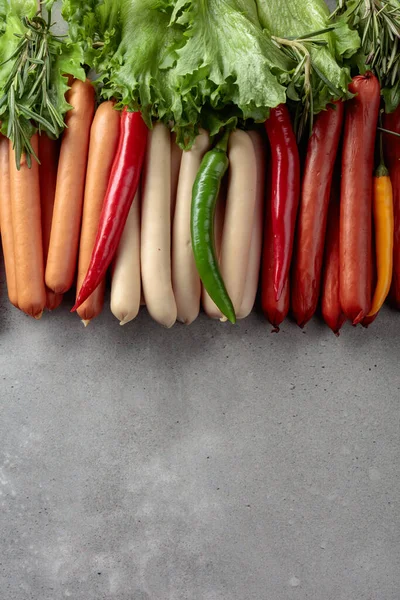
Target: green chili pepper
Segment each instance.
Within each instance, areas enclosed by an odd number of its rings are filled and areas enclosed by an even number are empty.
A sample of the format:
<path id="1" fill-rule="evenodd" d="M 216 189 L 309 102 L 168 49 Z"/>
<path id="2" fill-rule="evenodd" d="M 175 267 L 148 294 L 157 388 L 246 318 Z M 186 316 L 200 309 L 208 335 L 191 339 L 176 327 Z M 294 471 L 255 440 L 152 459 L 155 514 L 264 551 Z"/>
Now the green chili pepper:
<path id="1" fill-rule="evenodd" d="M 227 145 L 230 132 L 227 131 L 221 141 L 210 151 L 204 157 L 195 181 L 193 189 L 191 215 L 191 227 L 192 245 L 197 269 L 204 286 L 209 295 L 219 309 L 230 322 L 236 323 L 235 310 L 227 291 L 219 267 L 215 247 L 214 224 L 215 211 L 221 183 L 229 165 L 229 160 L 227 154 Z"/>

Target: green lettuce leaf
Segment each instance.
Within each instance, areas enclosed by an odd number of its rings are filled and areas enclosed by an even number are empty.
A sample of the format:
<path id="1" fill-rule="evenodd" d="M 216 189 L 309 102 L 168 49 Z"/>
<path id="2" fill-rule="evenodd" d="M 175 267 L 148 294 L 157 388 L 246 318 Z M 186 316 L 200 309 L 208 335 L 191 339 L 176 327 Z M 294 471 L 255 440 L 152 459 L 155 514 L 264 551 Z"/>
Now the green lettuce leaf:
<path id="1" fill-rule="evenodd" d="M 361 40 L 360 42 L 360 37 L 356 31 L 351 29 L 346 23 L 340 22 L 335 24 L 332 33 L 336 53 L 336 57 L 341 64 L 346 61 L 357 55 L 359 51 Z"/>
<path id="2" fill-rule="evenodd" d="M 63 6 L 63 14 L 69 23 L 71 36 L 83 46 L 88 65 L 98 71 L 103 97 L 114 97 L 122 104 L 133 110 L 141 109 L 146 122 L 150 125 L 153 117 L 173 118 L 175 111 L 179 116 L 180 106 L 179 94 L 174 89 L 175 83 L 168 67 L 175 48 L 184 43 L 182 30 L 168 26 L 172 9 L 167 14 L 160 9 L 160 1 L 150 0 L 88 0 L 82 3 L 78 0 L 65 0 Z"/>
<path id="3" fill-rule="evenodd" d="M 69 31 L 69 35 L 74 42 L 80 45 L 84 53 L 85 59 L 85 63 L 92 66 L 95 61 L 101 60 L 101 57 L 111 57 L 118 47 L 120 40 L 120 35 L 122 28 L 122 24 L 120 18 L 121 8 L 121 4 L 120 0 L 63 0 L 62 5 L 62 15 L 68 24 Z"/>
<path id="4" fill-rule="evenodd" d="M 358 35 L 344 24 L 339 27 L 333 26 L 329 19 L 329 11 L 324 0 L 276 0 L 272 2 L 268 0 L 256 0 L 261 24 L 270 35 L 288 39 L 300 38 L 331 27 L 332 31 L 317 35 L 314 39 L 323 41 L 325 45 L 310 42 L 304 43 L 310 53 L 313 67 L 312 72 L 313 105 L 314 113 L 321 112 L 332 100 L 348 97 L 348 85 L 351 79 L 349 69 L 343 65 L 343 59 L 348 58 L 357 52 L 360 42 Z"/>
<path id="5" fill-rule="evenodd" d="M 265 121 L 271 108 L 286 101 L 285 89 L 282 83 L 288 79 L 288 74 L 293 68 L 294 64 L 263 32 L 258 19 L 256 3 L 252 0 L 176 0 L 171 22 L 183 26 L 185 30 L 186 43 L 176 51 L 177 61 L 174 70 L 177 76 L 184 104 L 188 95 L 199 112 L 202 106 L 212 107 L 217 114 L 230 106 L 233 114 L 244 120 Z"/>
<path id="6" fill-rule="evenodd" d="M 170 124 L 177 133 L 178 143 L 189 148 L 201 125 L 213 134 L 229 122 L 250 119 L 263 122 L 269 114 L 269 109 L 286 100 L 284 84 L 289 81 L 289 74 L 295 65 L 264 33 L 259 22 L 255 0 L 84 0 L 63 0 L 63 14 L 70 25 L 70 35 L 83 46 L 88 64 L 99 73 L 99 83 L 104 98 L 114 97 L 123 105 L 133 110 L 140 109 L 149 127 L 153 119 L 160 119 Z"/>

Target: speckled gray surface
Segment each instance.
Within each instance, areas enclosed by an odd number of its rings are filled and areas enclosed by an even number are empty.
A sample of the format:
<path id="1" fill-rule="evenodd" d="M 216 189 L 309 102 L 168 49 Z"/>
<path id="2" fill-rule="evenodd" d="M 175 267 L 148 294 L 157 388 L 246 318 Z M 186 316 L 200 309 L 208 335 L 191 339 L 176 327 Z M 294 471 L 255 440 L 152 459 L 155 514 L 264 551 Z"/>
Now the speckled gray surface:
<path id="1" fill-rule="evenodd" d="M 6 306 L 3 293 L 0 327 L 0 370 L 1 380 L 0 437 L 1 537 L 0 587 L 3 600 L 55 600 L 67 597 L 77 600 L 398 600 L 400 587 L 399 468 L 400 383 L 399 362 L 400 316 L 386 311 L 369 331 L 347 327 L 338 340 L 316 319 L 304 334 L 290 323 L 276 336 L 257 313 L 235 328 L 201 319 L 189 328 L 178 326 L 169 332 L 157 326 L 143 313 L 137 322 L 121 329 L 107 312 L 87 330 L 68 311 L 68 305 L 37 324 Z"/>
<path id="2" fill-rule="evenodd" d="M 400 407 L 400 315 L 386 311 L 369 331 L 347 327 L 338 340 L 316 319 L 303 333 L 290 323 L 276 336 L 257 313 L 234 329 L 202 318 L 188 329 L 180 325 L 168 332 L 157 326 L 143 313 L 137 322 L 121 329 L 107 312 L 87 330 L 68 311 L 69 304 L 37 324 L 7 306 L 3 281 L 0 318 L 0 508 L 0 600 L 315 600 L 398 600 L 400 596 Z"/>

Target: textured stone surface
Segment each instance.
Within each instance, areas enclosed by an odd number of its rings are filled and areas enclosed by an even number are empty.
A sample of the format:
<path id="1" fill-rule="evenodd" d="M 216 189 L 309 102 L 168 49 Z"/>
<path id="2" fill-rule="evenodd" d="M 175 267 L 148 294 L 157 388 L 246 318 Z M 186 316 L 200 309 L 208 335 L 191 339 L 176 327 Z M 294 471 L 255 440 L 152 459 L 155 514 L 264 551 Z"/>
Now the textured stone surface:
<path id="1" fill-rule="evenodd" d="M 304 333 L 290 323 L 276 336 L 258 314 L 233 329 L 202 318 L 187 330 L 183 325 L 166 332 L 142 314 L 137 322 L 121 329 L 107 312 L 85 331 L 77 318 L 67 314 L 73 298 L 57 313 L 37 324 L 6 305 L 3 285 L 0 316 L 0 540 L 0 587 L 2 600 L 332 600 L 398 600 L 400 585 L 400 536 L 399 479 L 400 385 L 399 364 L 400 316 L 386 311 L 369 331 L 347 327 L 338 340 L 316 319 Z"/>
<path id="2" fill-rule="evenodd" d="M 201 319 L 191 327 L 177 326 L 169 332 L 152 323 L 144 312 L 136 322 L 122 329 L 107 312 L 87 329 L 67 311 L 70 303 L 38 324 L 7 307 L 3 294 L 0 328 L 1 356 L 0 458 L 1 528 L 0 590 L 3 600 L 57 600 L 68 596 L 74 600 L 310 600 L 398 600 L 400 584 L 399 536 L 399 402 L 400 394 L 399 357 L 400 317 L 387 310 L 370 331 L 347 327 L 338 340 L 317 320 L 303 333 L 290 323 L 276 336 L 257 313 L 235 328 Z"/>

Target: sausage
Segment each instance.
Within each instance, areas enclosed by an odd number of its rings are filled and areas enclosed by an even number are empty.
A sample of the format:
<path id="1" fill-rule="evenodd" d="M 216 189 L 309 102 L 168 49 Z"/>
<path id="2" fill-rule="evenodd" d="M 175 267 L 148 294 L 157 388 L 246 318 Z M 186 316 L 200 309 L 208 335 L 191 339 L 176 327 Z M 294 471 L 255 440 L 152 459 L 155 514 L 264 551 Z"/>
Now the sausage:
<path id="1" fill-rule="evenodd" d="M 370 266 L 371 262 L 372 206 L 372 189 L 374 158 L 374 149 L 380 102 L 380 88 L 379 81 L 370 71 L 364 75 L 355 77 L 349 87 L 349 91 L 357 95 L 346 103 L 345 127 L 343 144 L 340 225 L 340 298 L 342 309 L 348 319 L 355 325 L 361 322 L 368 313 L 371 305 L 371 283 Z"/>
<path id="2" fill-rule="evenodd" d="M 374 252 L 372 250 L 371 255 L 370 275 L 372 284 L 371 289 L 371 305 L 373 300 L 374 292 L 377 282 L 377 272 L 376 257 Z M 361 323 L 364 328 L 368 329 L 371 324 L 378 318 L 379 312 L 378 312 L 371 316 L 365 316 Z M 372 248 L 376 247 L 372 239 L 372 241 Z"/>
<path id="3" fill-rule="evenodd" d="M 339 185 L 332 189 L 331 199 L 329 207 L 328 221 L 324 259 L 321 300 L 322 315 L 324 320 L 334 333 L 338 336 L 346 318 L 342 310 L 340 302 L 340 264 L 339 251 L 340 229 L 340 204 L 339 200 L 340 194 Z"/>
<path id="4" fill-rule="evenodd" d="M 44 263 L 42 237 L 40 193 L 39 166 L 36 160 L 32 160 L 32 168 L 28 167 L 26 154 L 21 157 L 21 166 L 19 172 L 16 167 L 15 154 L 11 141 L 9 145 L 10 169 L 10 185 L 14 243 L 16 283 L 18 292 L 18 306 L 22 311 L 36 319 L 40 319 L 46 304 L 46 294 L 44 280 Z M 32 137 L 31 143 L 36 155 L 38 155 L 38 134 Z"/>
<path id="5" fill-rule="evenodd" d="M 9 301 L 16 307 L 18 307 L 18 298 L 15 267 L 14 238 L 10 186 L 10 170 L 9 143 L 8 139 L 0 134 L 0 171 L 1 175 L 0 180 L 0 223 L 2 244 Z"/>
<path id="6" fill-rule="evenodd" d="M 182 150 L 176 142 L 176 134 L 172 132 L 171 137 L 171 222 L 173 222 L 177 197 L 177 193 L 180 171 L 181 162 L 182 156 Z"/>
<path id="7" fill-rule="evenodd" d="M 299 216 L 297 224 L 291 292 L 291 308 L 296 323 L 303 328 L 316 312 L 319 298 L 327 219 L 332 179 L 342 129 L 344 112 L 344 103 L 340 101 L 335 104 L 335 108 L 328 107 L 316 117 L 311 137 L 309 138 L 302 187 Z"/>
<path id="8" fill-rule="evenodd" d="M 178 321 L 189 325 L 197 318 L 200 309 L 201 283 L 196 267 L 191 242 L 191 215 L 192 189 L 203 157 L 210 145 L 209 134 L 202 130 L 190 150 L 183 153 L 180 170 L 173 226 L 172 245 L 172 274 L 173 288 L 177 306 Z"/>
<path id="9" fill-rule="evenodd" d="M 251 242 L 254 224 L 257 193 L 257 167 L 255 147 L 251 138 L 247 133 L 241 130 L 236 130 L 230 135 L 228 149 L 230 165 L 226 206 L 221 252 L 221 273 L 228 293 L 231 299 L 236 312 L 240 311 L 244 294 L 249 261 Z"/>
<path id="10" fill-rule="evenodd" d="M 171 263 L 171 145 L 169 129 L 161 123 L 156 123 L 150 135 L 145 161 L 143 187 L 141 237 L 141 265 L 143 290 L 146 304 L 149 313 L 153 319 L 168 328 L 173 326 L 177 318 L 177 309 L 172 286 Z"/>
<path id="11" fill-rule="evenodd" d="M 141 284 L 140 261 L 140 195 L 138 191 L 130 210 L 124 230 L 116 255 L 113 267 L 111 293 L 111 310 L 113 314 L 119 321 L 120 325 L 124 325 L 135 319 L 139 312 L 141 303 Z"/>
<path id="12" fill-rule="evenodd" d="M 39 172 L 40 185 L 41 207 L 42 237 L 44 261 L 45 269 L 46 267 L 52 223 L 56 188 L 59 151 L 59 144 L 58 140 L 52 140 L 44 132 L 39 138 L 39 157 L 40 161 Z M 57 294 L 48 288 L 46 288 L 46 308 L 52 312 L 61 305 L 63 298 L 63 294 Z"/>
<path id="13" fill-rule="evenodd" d="M 77 289 L 80 290 L 87 273 L 91 259 L 96 237 L 102 209 L 114 160 L 118 146 L 120 127 L 120 113 L 116 111 L 114 102 L 110 101 L 102 103 L 97 110 L 91 127 L 89 151 L 84 195 L 82 225 L 80 239 L 78 268 Z M 89 297 L 77 310 L 78 315 L 86 325 L 101 313 L 104 306 L 105 278 Z"/>
<path id="14" fill-rule="evenodd" d="M 256 299 L 258 289 L 262 251 L 265 187 L 266 149 L 262 136 L 257 131 L 248 131 L 254 145 L 256 156 L 257 173 L 256 200 L 255 212 L 248 267 L 247 271 L 245 289 L 241 307 L 237 314 L 237 319 L 243 319 L 247 317 L 253 309 Z"/>
<path id="15" fill-rule="evenodd" d="M 49 250 L 46 269 L 46 285 L 57 294 L 62 294 L 68 291 L 73 285 L 76 271 L 85 183 L 88 154 L 90 130 L 93 118 L 95 105 L 94 88 L 89 81 L 83 82 L 75 80 L 67 94 L 67 101 L 73 107 L 66 115 L 66 128 L 62 140 L 57 178 L 57 183 Z"/>

